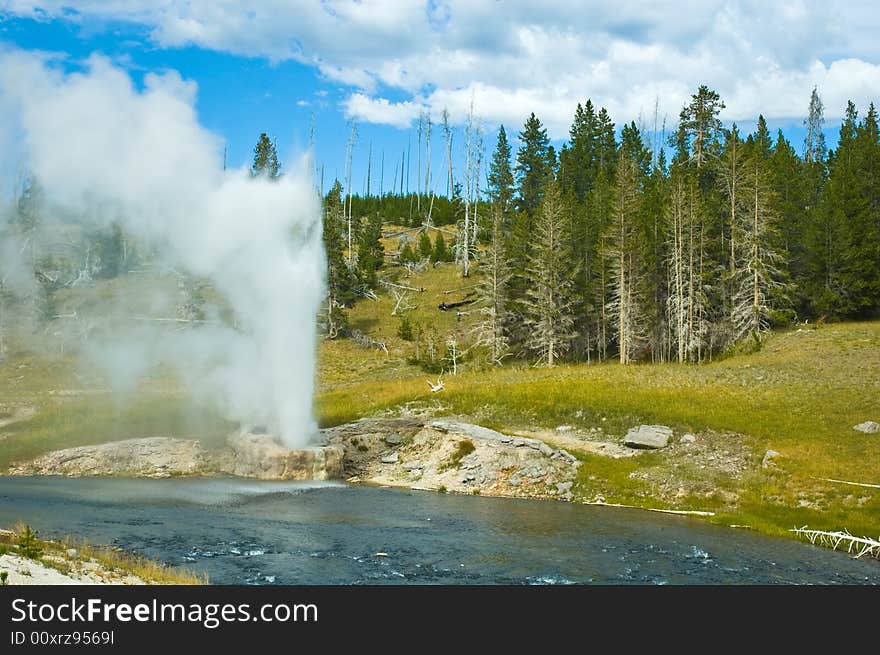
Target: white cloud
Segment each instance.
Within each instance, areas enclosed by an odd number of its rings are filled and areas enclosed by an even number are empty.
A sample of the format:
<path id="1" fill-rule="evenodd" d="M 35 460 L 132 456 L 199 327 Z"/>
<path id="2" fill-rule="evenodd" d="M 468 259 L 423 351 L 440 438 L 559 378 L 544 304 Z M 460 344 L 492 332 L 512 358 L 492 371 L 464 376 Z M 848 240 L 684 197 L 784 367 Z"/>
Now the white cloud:
<path id="1" fill-rule="evenodd" d="M 769 7 L 759 0 L 688 2 L 684 0 L 659 4 L 515 0 L 439 0 L 428 4 L 404 0 L 264 0 L 243 4 L 233 0 L 80 0 L 73 19 L 63 0 L 0 0 L 0 8 L 19 15 L 36 15 L 36 11 L 86 22 L 91 16 L 145 24 L 159 47 L 196 46 L 274 60 L 293 59 L 316 67 L 325 78 L 355 88 L 346 104 L 360 119 L 402 125 L 413 110 L 407 103 L 392 103 L 381 97 L 387 88 L 407 94 L 411 103 L 425 102 L 438 114 L 445 102 L 460 119 L 463 98 L 475 97 L 476 110 L 489 122 L 519 123 L 534 110 L 557 138 L 565 135 L 576 103 L 589 98 L 608 109 L 619 123 L 653 113 L 655 95 L 660 95 L 662 113 L 673 123 L 681 106 L 702 82 L 717 90 L 728 105 L 724 118 L 746 120 L 762 112 L 773 118 L 802 116 L 812 87 L 819 84 L 829 118 L 841 115 L 849 97 L 861 106 L 876 99 L 880 52 L 876 35 L 880 26 L 880 14 L 864 0 L 830 3 L 819 0 L 794 0 Z"/>
<path id="2" fill-rule="evenodd" d="M 407 101 L 403 102 L 391 102 L 384 98 L 372 98 L 360 93 L 353 93 L 343 103 L 346 116 L 356 121 L 389 125 L 400 128 L 408 128 L 422 109 L 422 106 L 414 102 Z"/>

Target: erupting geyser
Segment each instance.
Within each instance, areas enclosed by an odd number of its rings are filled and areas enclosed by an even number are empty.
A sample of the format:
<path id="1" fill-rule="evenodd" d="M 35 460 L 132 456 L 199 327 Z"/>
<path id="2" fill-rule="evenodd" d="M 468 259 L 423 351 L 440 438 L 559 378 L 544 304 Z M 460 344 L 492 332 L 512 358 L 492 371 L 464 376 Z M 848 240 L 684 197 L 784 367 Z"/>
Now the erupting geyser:
<path id="1" fill-rule="evenodd" d="M 4 159 L 12 153 L 39 181 L 46 213 L 98 227 L 120 224 L 125 232 L 145 242 L 167 268 L 209 280 L 230 306 L 234 321 L 211 320 L 182 331 L 146 321 L 114 324 L 113 332 L 87 342 L 86 351 L 100 362 L 111 380 L 118 384 L 131 383 L 157 361 L 174 365 L 194 393 L 218 406 L 228 417 L 247 425 L 264 425 L 291 447 L 301 447 L 315 431 L 312 411 L 315 359 L 315 319 L 323 293 L 324 257 L 322 246 L 320 202 L 304 163 L 275 180 L 252 178 L 246 168 L 224 172 L 222 141 L 199 125 L 194 108 L 196 87 L 173 72 L 145 76 L 142 90 L 136 87 L 128 74 L 97 55 L 88 60 L 84 73 L 63 73 L 47 59 L 19 52 L 0 53 L 0 122 L 22 137 L 14 148 L 4 148 Z"/>

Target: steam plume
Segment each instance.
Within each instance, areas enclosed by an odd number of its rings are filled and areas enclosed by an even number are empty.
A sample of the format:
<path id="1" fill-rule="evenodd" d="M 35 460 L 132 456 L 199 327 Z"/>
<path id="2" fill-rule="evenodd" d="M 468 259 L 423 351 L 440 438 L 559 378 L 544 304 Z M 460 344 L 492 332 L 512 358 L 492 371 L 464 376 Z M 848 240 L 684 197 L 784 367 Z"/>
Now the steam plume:
<path id="1" fill-rule="evenodd" d="M 248 424 L 264 424 L 292 447 L 304 444 L 315 428 L 311 412 L 315 362 L 315 318 L 322 295 L 324 271 L 319 200 L 304 163 L 275 181 L 251 178 L 246 169 L 223 171 L 221 142 L 199 124 L 194 108 L 196 87 L 173 72 L 145 77 L 142 89 L 136 88 L 128 74 L 97 55 L 89 59 L 83 72 L 66 74 L 36 55 L 16 51 L 0 53 L 0 110 L 3 122 L 21 136 L 22 158 L 42 188 L 47 213 L 104 227 L 120 223 L 125 231 L 153 245 L 171 267 L 208 279 L 231 306 L 236 326 L 213 320 L 188 330 L 164 330 L 141 323 L 87 346 L 115 383 L 128 385 L 158 360 L 175 365 L 195 393 L 214 402 L 230 418 Z"/>

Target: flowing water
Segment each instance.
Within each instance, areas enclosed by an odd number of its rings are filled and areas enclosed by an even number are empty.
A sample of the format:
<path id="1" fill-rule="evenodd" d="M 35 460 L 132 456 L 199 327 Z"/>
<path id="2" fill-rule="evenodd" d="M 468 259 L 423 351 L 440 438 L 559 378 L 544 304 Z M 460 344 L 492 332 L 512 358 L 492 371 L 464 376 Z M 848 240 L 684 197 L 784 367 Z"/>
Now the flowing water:
<path id="1" fill-rule="evenodd" d="M 560 502 L 494 498 L 318 483 L 251 482 L 229 479 L 7 478 L 0 478 L 0 526 L 24 519 L 44 537 L 78 535 L 98 543 L 110 543 L 167 563 L 207 572 L 212 583 L 223 584 L 755 584 L 795 583 L 880 584 L 880 563 L 790 540 L 770 538 L 748 531 L 710 525 L 694 519 L 627 509 L 583 506 Z"/>

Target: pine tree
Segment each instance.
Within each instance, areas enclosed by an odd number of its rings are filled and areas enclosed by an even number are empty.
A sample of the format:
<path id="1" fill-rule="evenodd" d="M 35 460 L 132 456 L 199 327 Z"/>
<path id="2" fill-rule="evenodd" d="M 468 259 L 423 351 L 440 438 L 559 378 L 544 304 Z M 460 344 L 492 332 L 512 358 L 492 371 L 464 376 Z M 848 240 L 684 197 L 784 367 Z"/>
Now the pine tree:
<path id="1" fill-rule="evenodd" d="M 419 258 L 414 251 L 410 242 L 406 241 L 398 256 L 399 263 L 405 264 L 418 262 Z"/>
<path id="2" fill-rule="evenodd" d="M 376 289 L 378 285 L 378 270 L 384 265 L 384 248 L 381 242 L 382 230 L 382 224 L 381 217 L 377 212 L 369 217 L 358 241 L 357 276 L 362 285 L 369 289 Z"/>
<path id="3" fill-rule="evenodd" d="M 345 308 L 351 305 L 355 297 L 353 276 L 345 261 L 344 252 L 344 236 L 345 217 L 341 183 L 336 179 L 324 202 L 323 241 L 327 265 L 327 294 L 322 311 L 323 332 L 326 338 L 333 339 L 345 331 L 347 324 Z"/>
<path id="4" fill-rule="evenodd" d="M 254 149 L 254 157 L 251 169 L 251 173 L 253 177 L 262 176 L 272 179 L 278 178 L 280 174 L 280 165 L 278 161 L 275 143 L 269 139 L 266 133 L 261 133 L 257 144 Z"/>
<path id="5" fill-rule="evenodd" d="M 578 202 L 583 202 L 591 189 L 598 171 L 596 159 L 597 141 L 599 128 L 598 119 L 592 102 L 588 99 L 584 105 L 578 103 L 572 125 L 569 131 L 570 139 L 570 146 L 564 149 L 560 156 L 560 182 L 564 191 L 572 190 Z"/>
<path id="6" fill-rule="evenodd" d="M 768 317 L 774 297 L 781 289 L 781 275 L 778 265 L 781 258 L 773 247 L 777 234 L 777 217 L 765 141 L 760 121 L 755 137 L 749 139 L 749 151 L 744 179 L 744 206 L 738 231 L 740 238 L 737 243 L 738 262 L 736 268 L 732 315 L 736 341 L 750 336 L 758 343 L 769 327 Z"/>
<path id="7" fill-rule="evenodd" d="M 805 236 L 807 225 L 807 215 L 805 208 L 809 206 L 810 196 L 806 171 L 806 165 L 797 155 L 795 150 L 779 129 L 770 164 L 770 172 L 775 199 L 775 206 L 778 217 L 778 234 L 774 249 L 778 251 L 781 257 L 780 268 L 783 278 L 789 285 L 788 291 L 798 312 L 805 313 L 808 307 L 807 299 L 803 282 L 806 275 Z"/>
<path id="8" fill-rule="evenodd" d="M 450 261 L 450 255 L 444 238 L 442 232 L 438 232 L 430 258 L 431 263 L 440 263 Z"/>
<path id="9" fill-rule="evenodd" d="M 505 128 L 501 124 L 495 149 L 493 153 L 489 168 L 488 184 L 490 201 L 498 207 L 502 216 L 506 219 L 509 212 L 513 210 L 514 179 L 511 167 L 511 157 L 512 151 L 506 136 Z"/>
<path id="10" fill-rule="evenodd" d="M 717 114 L 726 107 L 717 92 L 709 90 L 707 86 L 701 85 L 689 104 L 682 109 L 680 115 L 680 138 L 683 142 L 688 144 L 691 155 L 690 159 L 698 169 L 702 167 L 708 159 L 712 144 L 722 129 L 722 123 Z"/>
<path id="11" fill-rule="evenodd" d="M 530 283 L 524 304 L 526 324 L 529 330 L 526 344 L 528 349 L 547 365 L 552 367 L 569 348 L 574 337 L 574 312 L 573 281 L 576 265 L 571 250 L 570 225 L 570 208 L 566 205 L 558 184 L 554 181 L 548 185 L 537 219 L 533 245 L 529 253 L 527 269 Z"/>
<path id="12" fill-rule="evenodd" d="M 548 155 L 550 142 L 546 130 L 533 112 L 526 121 L 523 130 L 519 136 L 521 145 L 517 154 L 516 175 L 519 196 L 518 201 L 518 209 L 530 215 L 534 215 L 538 209 L 550 176 L 550 165 Z"/>
<path id="13" fill-rule="evenodd" d="M 503 358 L 509 355 L 508 318 L 508 283 L 511 276 L 506 256 L 501 208 L 496 205 L 493 209 L 493 219 L 490 244 L 481 262 L 483 276 L 477 288 L 482 319 L 475 328 L 475 344 L 486 347 L 488 361 L 495 365 L 501 365 Z"/>
<path id="14" fill-rule="evenodd" d="M 855 104 L 849 102 L 841 128 L 837 148 L 828 158 L 828 179 L 823 188 L 820 205 L 814 215 L 808 238 L 810 253 L 810 289 L 815 313 L 841 317 L 867 317 L 878 310 L 880 291 L 878 256 L 880 237 L 878 230 L 878 204 L 877 173 L 880 162 L 878 155 L 877 119 L 873 104 L 864 122 L 859 123 Z"/>
<path id="15" fill-rule="evenodd" d="M 420 232 L 419 243 L 419 253 L 423 259 L 430 259 L 434 248 L 427 230 Z"/>

